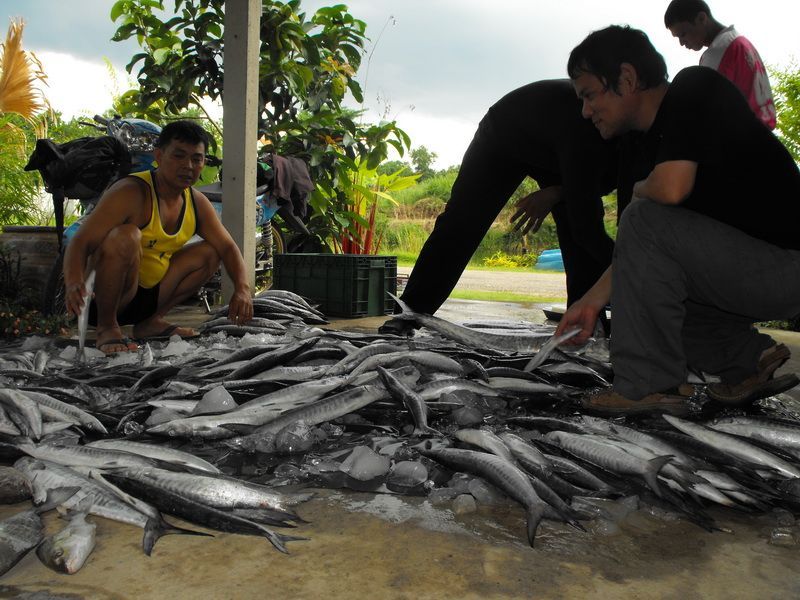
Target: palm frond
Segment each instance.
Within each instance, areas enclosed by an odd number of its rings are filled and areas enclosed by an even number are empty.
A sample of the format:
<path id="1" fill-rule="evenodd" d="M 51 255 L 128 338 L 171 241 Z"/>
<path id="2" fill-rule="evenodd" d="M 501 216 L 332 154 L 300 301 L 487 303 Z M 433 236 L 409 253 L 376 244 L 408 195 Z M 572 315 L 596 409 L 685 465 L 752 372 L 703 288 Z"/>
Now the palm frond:
<path id="1" fill-rule="evenodd" d="M 31 119 L 39 112 L 45 109 L 47 105 L 42 93 L 35 85 L 40 82 L 46 84 L 46 75 L 39 60 L 31 53 L 25 51 L 22 47 L 22 35 L 24 24 L 20 21 L 11 21 L 5 42 L 2 46 L 2 54 L 0 58 L 0 112 L 6 113 L 11 112 L 16 113 L 27 119 Z"/>

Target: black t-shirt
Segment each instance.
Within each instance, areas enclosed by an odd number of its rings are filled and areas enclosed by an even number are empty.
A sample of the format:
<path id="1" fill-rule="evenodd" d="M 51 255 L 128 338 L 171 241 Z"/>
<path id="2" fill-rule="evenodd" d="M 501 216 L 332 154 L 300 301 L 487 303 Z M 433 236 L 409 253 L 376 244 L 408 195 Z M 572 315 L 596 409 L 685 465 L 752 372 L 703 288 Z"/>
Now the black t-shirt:
<path id="1" fill-rule="evenodd" d="M 653 124 L 646 133 L 627 135 L 622 156 L 620 191 L 623 197 L 628 197 L 634 181 L 645 177 L 655 165 L 665 161 L 684 160 L 696 162 L 698 166 L 694 188 L 682 205 L 737 228 L 751 236 L 784 248 L 800 249 L 800 171 L 785 147 L 754 114 L 739 90 L 728 80 L 712 69 L 704 67 L 690 67 L 679 72 L 669 86 Z"/>
<path id="2" fill-rule="evenodd" d="M 506 156 L 526 166 L 529 176 L 536 180 L 542 188 L 552 185 L 563 185 L 563 200 L 576 202 L 606 194 L 616 187 L 617 157 L 617 142 L 603 140 L 592 123 L 581 116 L 581 104 L 570 81 L 566 79 L 538 81 L 519 88 L 505 95 L 490 108 L 480 127 L 482 134 L 487 134 Z"/>

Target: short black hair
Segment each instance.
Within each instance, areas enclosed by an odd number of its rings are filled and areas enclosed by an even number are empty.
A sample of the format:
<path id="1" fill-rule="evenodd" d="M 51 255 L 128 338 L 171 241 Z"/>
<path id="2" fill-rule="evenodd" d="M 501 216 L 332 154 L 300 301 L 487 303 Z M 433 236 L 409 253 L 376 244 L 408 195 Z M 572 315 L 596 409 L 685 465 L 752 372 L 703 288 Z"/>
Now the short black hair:
<path id="1" fill-rule="evenodd" d="M 192 144 L 204 143 L 204 151 L 208 151 L 209 145 L 209 137 L 207 133 L 201 126 L 194 122 L 189 120 L 179 120 L 171 122 L 163 127 L 155 144 L 156 147 L 164 149 L 173 140 L 177 140 Z"/>
<path id="2" fill-rule="evenodd" d="M 636 70 L 642 89 L 650 89 L 667 82 L 668 77 L 665 60 L 655 49 L 647 36 L 643 31 L 626 26 L 613 25 L 604 29 L 593 32 L 571 51 L 569 58 L 567 68 L 570 79 L 575 79 L 582 74 L 586 73 L 594 75 L 599 78 L 605 87 L 617 92 L 621 67 L 623 63 L 630 63 Z"/>
<path id="3" fill-rule="evenodd" d="M 706 13 L 712 19 L 712 15 L 708 4 L 703 0 L 672 0 L 666 10 L 664 17 L 665 26 L 669 28 L 680 22 L 692 23 L 700 12 Z"/>

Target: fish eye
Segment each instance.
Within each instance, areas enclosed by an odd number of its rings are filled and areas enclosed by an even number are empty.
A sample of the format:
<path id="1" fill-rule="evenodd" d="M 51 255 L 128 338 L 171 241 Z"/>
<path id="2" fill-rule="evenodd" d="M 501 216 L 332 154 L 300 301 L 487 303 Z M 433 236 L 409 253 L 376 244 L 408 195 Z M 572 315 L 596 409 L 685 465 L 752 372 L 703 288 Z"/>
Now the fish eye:
<path id="1" fill-rule="evenodd" d="M 62 558 L 64 554 L 64 553 L 62 549 L 57 549 L 54 553 L 55 558 Z"/>

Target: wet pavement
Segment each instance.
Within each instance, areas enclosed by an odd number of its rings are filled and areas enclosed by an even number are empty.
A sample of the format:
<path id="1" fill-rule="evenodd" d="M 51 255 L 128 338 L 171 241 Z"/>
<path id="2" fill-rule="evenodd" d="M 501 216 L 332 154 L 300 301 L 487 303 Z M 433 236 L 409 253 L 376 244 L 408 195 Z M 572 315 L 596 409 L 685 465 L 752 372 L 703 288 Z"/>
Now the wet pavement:
<path id="1" fill-rule="evenodd" d="M 753 515 L 726 510 L 710 511 L 722 531 L 708 532 L 672 514 L 642 505 L 635 510 L 610 507 L 603 518 L 585 522 L 587 533 L 545 520 L 533 549 L 524 541 L 525 516 L 519 504 L 503 500 L 462 515 L 454 514 L 451 503 L 435 504 L 429 498 L 320 489 L 315 498 L 296 509 L 307 522 L 291 532 L 311 539 L 290 544 L 290 556 L 275 552 L 265 539 L 215 532 L 215 538 L 168 536 L 159 541 L 150 558 L 141 553 L 141 529 L 91 517 L 97 524 L 97 547 L 82 570 L 74 575 L 59 575 L 45 568 L 32 552 L 0 580 L 0 598 L 185 598 L 201 596 L 212 598 L 395 598 L 399 599 L 546 598 L 800 598 L 798 527 L 781 512 Z M 451 320 L 499 319 L 543 321 L 542 306 L 449 300 L 438 315 Z M 374 331 L 387 317 L 334 321 L 332 328 Z M 199 309 L 184 307 L 174 313 L 174 322 L 194 326 L 206 318 Z M 800 356 L 800 335 L 777 332 L 776 336 Z M 767 543 L 778 525 L 785 525 L 784 547 Z M 29 505 L 0 508 L 1 519 Z M 58 528 L 58 517 L 53 512 L 45 517 L 49 528 Z"/>

